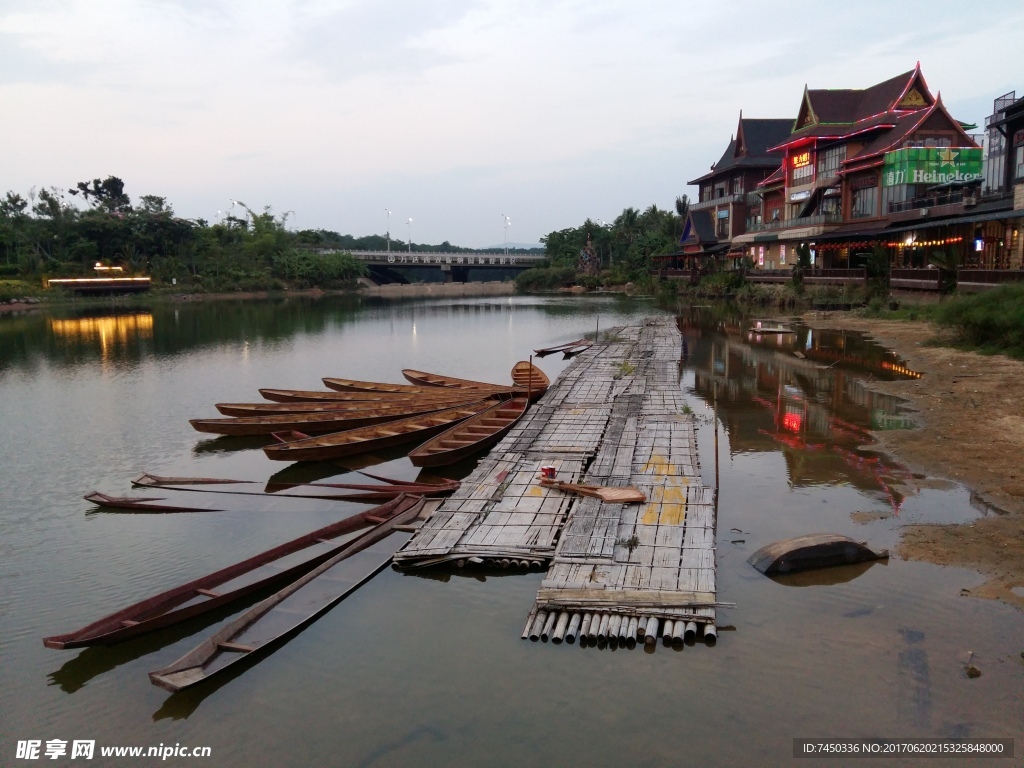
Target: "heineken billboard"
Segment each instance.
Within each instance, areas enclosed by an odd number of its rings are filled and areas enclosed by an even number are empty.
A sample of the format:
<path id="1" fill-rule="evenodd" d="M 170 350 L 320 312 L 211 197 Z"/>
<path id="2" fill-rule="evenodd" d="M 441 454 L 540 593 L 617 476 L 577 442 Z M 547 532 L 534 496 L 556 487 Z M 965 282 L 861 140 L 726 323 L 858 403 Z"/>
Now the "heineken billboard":
<path id="1" fill-rule="evenodd" d="M 979 181 L 983 178 L 982 169 L 982 158 L 983 150 L 979 148 L 906 148 L 885 153 L 882 180 L 882 187 L 888 187 L 907 184 L 940 184 L 952 182 L 963 182 Z"/>

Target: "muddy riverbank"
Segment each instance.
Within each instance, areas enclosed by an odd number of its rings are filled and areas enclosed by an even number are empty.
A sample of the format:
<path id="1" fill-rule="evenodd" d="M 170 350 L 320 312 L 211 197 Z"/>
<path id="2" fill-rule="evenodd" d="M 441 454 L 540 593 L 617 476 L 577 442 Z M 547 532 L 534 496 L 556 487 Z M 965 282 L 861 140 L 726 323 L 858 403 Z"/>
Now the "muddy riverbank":
<path id="1" fill-rule="evenodd" d="M 924 374 L 919 380 L 871 383 L 873 389 L 905 398 L 917 412 L 918 429 L 887 431 L 879 436 L 882 447 L 915 470 L 963 483 L 994 509 L 992 513 L 966 525 L 910 525 L 903 528 L 899 554 L 904 558 L 973 569 L 988 577 L 984 585 L 963 592 L 974 596 L 1004 600 L 1024 610 L 1024 402 L 1017 389 L 1024 376 L 1024 362 L 1001 356 L 987 356 L 931 344 L 942 332 L 931 323 L 862 318 L 849 313 L 810 312 L 801 318 L 811 326 L 863 331 L 904 358 L 910 368 Z"/>

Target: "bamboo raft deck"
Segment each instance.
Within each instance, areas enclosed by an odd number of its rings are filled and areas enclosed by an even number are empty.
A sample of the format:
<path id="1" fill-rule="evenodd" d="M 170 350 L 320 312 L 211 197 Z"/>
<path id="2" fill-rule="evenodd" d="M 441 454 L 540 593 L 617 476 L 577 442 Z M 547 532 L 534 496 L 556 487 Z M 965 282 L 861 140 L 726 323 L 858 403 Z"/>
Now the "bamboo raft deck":
<path id="1" fill-rule="evenodd" d="M 617 330 L 577 357 L 536 404 L 447 499 L 394 558 L 397 567 L 414 568 L 452 562 L 506 568 L 548 568 L 522 636 L 558 642 L 617 640 L 620 644 L 691 639 L 702 633 L 709 642 L 716 638 L 715 521 L 714 491 L 701 483 L 693 415 L 686 415 L 677 372 L 683 340 L 671 319 L 659 319 Z M 648 498 L 643 504 L 613 504 L 540 486 L 540 466 L 555 465 L 558 479 L 603 486 L 640 488 Z"/>

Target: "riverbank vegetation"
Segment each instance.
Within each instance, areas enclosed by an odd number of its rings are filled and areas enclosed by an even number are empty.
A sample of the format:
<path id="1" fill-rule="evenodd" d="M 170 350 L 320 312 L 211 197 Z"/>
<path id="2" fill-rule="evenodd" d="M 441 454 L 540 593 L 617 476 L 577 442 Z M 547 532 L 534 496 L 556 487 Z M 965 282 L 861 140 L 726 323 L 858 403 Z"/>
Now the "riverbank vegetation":
<path id="1" fill-rule="evenodd" d="M 66 190 L 55 187 L 30 191 L 25 195 L 9 191 L 0 200 L 0 300 L 39 295 L 47 278 L 93 276 L 95 264 L 121 267 L 127 276 L 146 275 L 152 277 L 156 291 L 162 286 L 178 292 L 218 292 L 350 287 L 367 272 L 364 264 L 347 253 L 354 250 L 386 250 L 390 239 L 379 235 L 358 238 L 325 230 L 289 230 L 289 213 L 277 215 L 268 207 L 258 212 L 235 200 L 230 211 L 216 222 L 178 217 L 167 199 L 153 194 L 130 199 L 122 180 L 113 176 L 82 182 Z M 416 252 L 469 251 L 446 242 L 437 245 L 389 243 Z"/>
<path id="2" fill-rule="evenodd" d="M 944 331 L 943 336 L 935 342 L 987 354 L 1003 354 L 1024 360 L 1024 286 L 1009 284 L 976 294 L 944 297 L 941 302 L 923 303 L 911 300 L 891 300 L 886 304 L 871 301 L 859 312 L 864 317 L 892 320 L 931 321 Z"/>

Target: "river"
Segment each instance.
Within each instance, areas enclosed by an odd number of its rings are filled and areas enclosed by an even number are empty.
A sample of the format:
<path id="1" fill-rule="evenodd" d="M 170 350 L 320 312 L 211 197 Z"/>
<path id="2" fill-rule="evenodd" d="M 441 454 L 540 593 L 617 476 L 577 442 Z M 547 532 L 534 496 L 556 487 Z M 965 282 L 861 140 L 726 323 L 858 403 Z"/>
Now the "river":
<path id="1" fill-rule="evenodd" d="M 15 757 L 18 741 L 58 741 L 95 740 L 95 759 L 62 757 L 46 764 L 124 764 L 98 752 L 108 746 L 210 747 L 211 758 L 166 760 L 219 766 L 676 765 L 776 765 L 790 762 L 794 737 L 1015 737 L 1024 750 L 1020 693 L 1024 688 L 1020 612 L 1003 604 L 960 597 L 960 588 L 983 581 L 976 573 L 898 560 L 771 580 L 745 561 L 762 544 L 804 533 L 831 531 L 892 548 L 906 522 L 961 522 L 992 513 L 960 486 L 911 474 L 894 459 L 866 449 L 871 429 L 905 428 L 913 419 L 894 398 L 873 393 L 863 385 L 870 378 L 913 377 L 900 360 L 853 334 L 796 328 L 796 334 L 757 333 L 742 315 L 708 308 L 678 308 L 686 345 L 679 381 L 699 422 L 698 438 L 706 484 L 713 484 L 716 403 L 721 483 L 717 557 L 719 599 L 737 604 L 719 611 L 720 641 L 646 651 L 532 643 L 519 637 L 542 576 L 449 570 L 412 574 L 386 571 L 274 652 L 217 684 L 171 695 L 149 683 L 147 672 L 174 661 L 231 618 L 223 614 L 107 648 L 45 650 L 41 637 L 70 631 L 107 613 L 327 524 L 366 505 L 281 498 L 225 499 L 223 512 L 125 515 L 99 511 L 80 497 L 91 490 L 126 496 L 139 473 L 267 480 L 273 474 L 299 481 L 346 476 L 337 465 L 282 466 L 265 458 L 258 439 L 213 440 L 190 429 L 188 418 L 217 415 L 213 403 L 257 401 L 260 387 L 314 389 L 323 376 L 402 382 L 402 367 L 499 382 L 534 349 L 665 312 L 643 298 L 547 296 L 405 301 L 335 297 L 169 304 L 126 310 L 54 311 L 0 318 L 3 504 L 0 508 L 0 765 L 33 764 Z M 406 480 L 418 474 L 399 451 L 368 470 Z M 568 362 L 553 354 L 538 363 L 553 380 Z M 447 471 L 454 478 L 467 475 L 472 463 Z M 976 680 L 964 672 L 968 661 L 983 671 Z"/>

